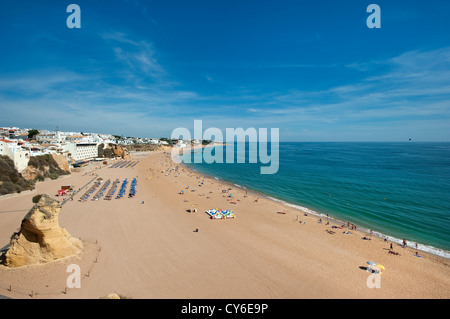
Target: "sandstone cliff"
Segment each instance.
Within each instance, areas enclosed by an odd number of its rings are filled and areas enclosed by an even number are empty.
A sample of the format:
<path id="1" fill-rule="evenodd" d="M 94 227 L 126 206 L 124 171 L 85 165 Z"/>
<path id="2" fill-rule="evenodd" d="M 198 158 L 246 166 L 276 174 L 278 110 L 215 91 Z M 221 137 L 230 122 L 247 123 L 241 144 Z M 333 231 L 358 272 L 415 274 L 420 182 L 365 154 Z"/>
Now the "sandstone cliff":
<path id="1" fill-rule="evenodd" d="M 132 145 L 127 145 L 127 150 L 131 152 L 136 152 L 163 151 L 171 150 L 173 146 L 165 145 L 144 144 L 143 144 L 136 144 Z"/>
<path id="2" fill-rule="evenodd" d="M 70 174 L 70 169 L 69 164 L 67 160 L 63 155 L 57 154 L 52 154 L 50 155 L 46 155 L 31 157 L 27 168 L 21 173 L 24 178 L 29 181 L 39 180 L 43 180 L 48 177 L 54 179 L 55 179 L 62 175 Z"/>
<path id="3" fill-rule="evenodd" d="M 129 153 L 127 149 L 122 147 L 118 145 L 113 145 L 113 150 L 116 155 L 117 156 L 121 157 L 125 160 L 129 160 L 131 158 Z"/>
<path id="4" fill-rule="evenodd" d="M 23 177 L 16 169 L 14 163 L 8 156 L 0 155 L 0 196 L 2 195 L 25 191 L 26 190 L 32 190 L 34 187 L 33 183 L 26 180 Z"/>
<path id="5" fill-rule="evenodd" d="M 69 163 L 65 156 L 61 154 L 51 154 L 51 155 L 57 164 L 59 168 L 63 171 L 67 173 L 69 173 L 71 172 Z"/>
<path id="6" fill-rule="evenodd" d="M 63 228 L 59 226 L 59 214 L 61 207 L 60 203 L 46 195 L 43 195 L 40 200 L 29 212 L 22 221 L 20 230 L 11 237 L 10 246 L 5 255 L 4 262 L 6 266 L 14 268 L 29 265 L 44 263 L 71 256 L 76 255 L 81 252 L 83 246 L 81 241 L 73 237 Z"/>
<path id="7" fill-rule="evenodd" d="M 120 157 L 125 160 L 129 160 L 130 159 L 130 155 L 127 149 L 119 145 L 111 144 L 109 144 L 105 146 L 104 144 L 100 144 L 98 147 L 98 157 L 103 158 L 101 157 L 108 158 Z"/>

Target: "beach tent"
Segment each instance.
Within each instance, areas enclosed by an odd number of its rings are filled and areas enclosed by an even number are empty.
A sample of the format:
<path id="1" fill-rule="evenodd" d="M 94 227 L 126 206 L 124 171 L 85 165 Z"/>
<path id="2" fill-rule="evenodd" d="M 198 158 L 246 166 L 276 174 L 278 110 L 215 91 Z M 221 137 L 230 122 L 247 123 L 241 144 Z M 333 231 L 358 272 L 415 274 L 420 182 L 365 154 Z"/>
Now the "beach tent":
<path id="1" fill-rule="evenodd" d="M 235 215 L 233 211 L 229 210 L 214 209 L 211 209 L 206 211 L 206 212 L 210 217 L 212 219 L 222 219 L 235 218 Z"/>

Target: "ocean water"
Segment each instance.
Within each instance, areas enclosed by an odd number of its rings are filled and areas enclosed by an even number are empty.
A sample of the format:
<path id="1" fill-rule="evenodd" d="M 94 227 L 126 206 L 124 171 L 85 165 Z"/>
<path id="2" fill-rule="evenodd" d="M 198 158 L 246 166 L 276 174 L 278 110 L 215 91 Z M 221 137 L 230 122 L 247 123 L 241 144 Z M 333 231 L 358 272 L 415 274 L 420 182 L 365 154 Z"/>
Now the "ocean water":
<path id="1" fill-rule="evenodd" d="M 234 161 L 230 163 L 194 163 L 194 156 L 198 156 L 202 150 L 195 150 L 191 155 L 191 168 L 202 173 L 250 190 L 255 191 L 296 208 L 308 209 L 311 214 L 328 215 L 342 221 L 351 223 L 394 241 L 400 242 L 405 238 L 410 246 L 418 242 L 418 249 L 431 252 L 450 259 L 450 143 L 312 143 L 279 143 L 279 168 L 276 174 L 268 175 L 260 174 L 260 168 L 270 164 L 249 163 L 249 158 L 258 151 L 250 149 L 247 142 L 245 154 L 234 151 Z M 224 162 L 226 157 L 226 147 L 222 147 Z M 238 163 L 239 156 L 242 161 L 245 155 L 245 163 Z"/>

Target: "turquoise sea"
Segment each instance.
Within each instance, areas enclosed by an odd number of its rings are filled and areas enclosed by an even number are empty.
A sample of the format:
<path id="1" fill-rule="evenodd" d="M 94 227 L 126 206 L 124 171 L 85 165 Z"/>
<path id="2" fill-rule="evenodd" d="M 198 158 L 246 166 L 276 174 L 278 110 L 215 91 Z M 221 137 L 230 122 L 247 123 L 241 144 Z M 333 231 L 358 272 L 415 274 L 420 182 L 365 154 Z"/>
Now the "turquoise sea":
<path id="1" fill-rule="evenodd" d="M 326 214 L 339 220 L 352 223 L 394 241 L 400 242 L 405 238 L 410 245 L 417 243 L 419 249 L 450 258 L 450 143 L 336 143 L 295 142 L 279 144 L 279 168 L 276 174 L 268 175 L 260 174 L 260 167 L 270 165 L 259 163 L 248 163 L 249 157 L 252 153 L 247 142 L 245 155 L 246 163 L 237 163 L 236 159 L 240 155 L 235 147 L 235 160 L 231 163 L 198 163 L 186 164 L 193 169 L 202 173 L 247 189 L 256 191 L 273 199 L 284 202 L 295 208 L 306 208 L 317 215 Z M 198 156 L 202 150 L 195 150 L 192 156 Z M 226 147 L 223 147 L 224 159 L 226 155 Z"/>

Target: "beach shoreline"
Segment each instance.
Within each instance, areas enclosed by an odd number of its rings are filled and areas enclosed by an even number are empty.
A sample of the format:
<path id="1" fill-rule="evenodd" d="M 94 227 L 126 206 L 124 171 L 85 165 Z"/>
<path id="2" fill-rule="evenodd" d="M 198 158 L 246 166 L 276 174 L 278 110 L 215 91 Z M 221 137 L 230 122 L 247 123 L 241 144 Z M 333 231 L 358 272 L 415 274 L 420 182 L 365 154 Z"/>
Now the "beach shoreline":
<path id="1" fill-rule="evenodd" d="M 378 237 L 402 245 L 404 240 L 407 246 L 412 247 L 417 251 L 434 255 L 447 259 L 450 259 L 450 251 L 429 244 L 425 244 L 418 240 L 404 239 L 409 237 L 407 236 L 400 238 L 394 234 L 390 234 L 389 232 L 377 230 L 376 226 L 370 226 L 370 221 L 367 221 L 366 225 L 362 225 L 351 221 L 350 222 L 338 217 L 334 216 L 332 211 L 330 214 L 321 212 L 314 208 L 307 207 L 307 205 L 300 203 L 295 203 L 285 199 L 277 198 L 276 195 L 266 193 L 263 191 L 250 188 L 247 186 L 242 186 L 233 181 L 225 179 L 227 177 L 218 177 L 208 173 L 202 172 L 201 167 L 195 167 L 195 164 L 191 163 L 186 164 L 184 163 L 180 163 L 184 166 L 208 177 L 220 181 L 233 187 L 238 187 L 254 194 L 274 201 L 298 210 L 303 213 L 306 212 L 320 218 L 326 218 L 331 219 L 336 223 L 346 224 L 348 223 L 352 224 L 363 233 L 369 235 Z M 194 148 L 190 149 L 191 154 L 199 148 Z M 206 145 L 213 147 L 218 145 Z"/>
<path id="2" fill-rule="evenodd" d="M 292 203 L 282 199 L 277 198 L 272 195 L 244 186 L 239 185 L 233 182 L 203 172 L 202 171 L 189 166 L 187 164 L 181 163 L 187 169 L 189 169 L 208 178 L 213 179 L 229 187 L 236 187 L 248 192 L 256 196 L 279 203 L 299 211 L 300 212 L 310 214 L 319 218 L 326 218 L 335 223 L 343 225 L 349 223 L 349 222 L 329 214 L 319 212 L 305 206 L 301 204 Z M 407 246 L 421 252 L 447 259 L 450 259 L 450 251 L 445 250 L 418 242 L 409 240 L 406 240 Z M 372 228 L 368 228 L 352 222 L 353 225 L 363 234 L 377 237 L 384 240 L 398 244 L 402 244 L 403 240 L 392 235 L 380 232 Z"/>
<path id="3" fill-rule="evenodd" d="M 134 169 L 115 169 L 103 166 L 88 173 L 76 173 L 69 177 L 72 184 L 78 187 L 91 180 L 93 172 L 105 179 L 138 177 L 138 192 L 135 198 L 124 198 L 119 200 L 78 202 L 78 197 L 66 204 L 61 211 L 60 222 L 73 236 L 97 241 L 102 248 L 90 277 L 83 281 L 83 287 L 68 294 L 36 295 L 33 298 L 99 298 L 113 292 L 132 298 L 270 298 L 450 298 L 450 267 L 447 259 L 426 253 L 420 259 L 412 255 L 416 251 L 410 247 L 402 248 L 396 243 L 393 250 L 401 254 L 397 256 L 389 254 L 389 244 L 374 235 L 370 241 L 362 240 L 363 232 L 350 230 L 351 234 L 344 234 L 348 229 L 330 218 L 330 225 L 318 222 L 318 216 L 298 216 L 298 210 L 247 189 L 223 182 L 182 165 L 172 162 L 170 152 L 162 151 L 148 155 L 132 157 L 140 161 Z M 31 194 L 24 194 L 18 198 L 5 199 L 0 217 L 1 233 L 1 244 L 5 244 L 12 232 L 18 227 L 27 207 L 31 208 Z M 366 284 L 369 273 L 363 270 L 368 260 L 373 260 L 385 266 L 381 289 L 369 289 Z M 211 220 L 204 211 L 212 208 L 233 209 L 237 218 L 228 220 Z M 61 182 L 57 180 L 37 183 L 37 193 L 51 193 Z M 2 288 L 0 294 L 16 298 L 32 298 L 25 295 L 15 295 Z M 232 198 L 222 191 L 230 187 L 234 190 Z M 193 204 L 199 209 L 196 213 L 186 212 Z M 44 271 L 47 265 L 39 265 L 37 272 Z M 66 280 L 62 271 L 56 280 Z M 9 284 L 0 281 L 0 289 Z"/>

